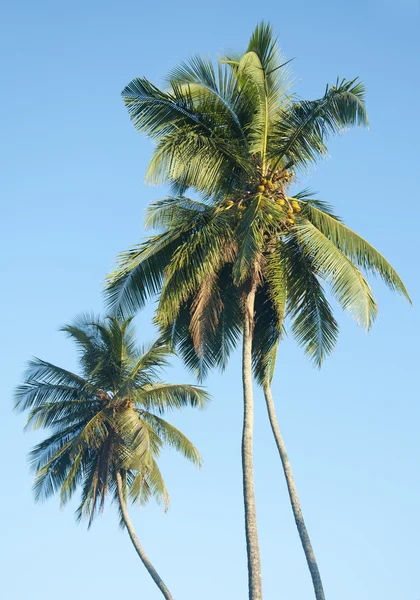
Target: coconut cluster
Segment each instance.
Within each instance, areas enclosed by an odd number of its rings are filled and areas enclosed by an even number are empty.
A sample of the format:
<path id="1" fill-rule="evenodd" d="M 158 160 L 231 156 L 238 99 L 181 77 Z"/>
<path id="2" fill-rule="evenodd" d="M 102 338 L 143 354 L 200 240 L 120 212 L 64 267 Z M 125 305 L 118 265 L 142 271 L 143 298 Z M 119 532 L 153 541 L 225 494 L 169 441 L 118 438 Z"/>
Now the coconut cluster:
<path id="1" fill-rule="evenodd" d="M 249 204 L 249 200 L 259 194 L 263 194 L 265 198 L 272 200 L 277 206 L 283 210 L 285 217 L 282 225 L 286 231 L 295 224 L 295 214 L 301 212 L 301 205 L 294 199 L 288 197 L 285 193 L 285 188 L 294 178 L 294 171 L 279 171 L 272 174 L 269 169 L 265 177 L 260 177 L 256 180 L 250 183 L 248 190 L 232 199 L 226 201 L 223 206 L 224 210 L 235 209 L 239 211 L 239 218 L 241 218 L 243 213 Z M 272 214 L 268 214 L 269 219 L 273 218 Z"/>

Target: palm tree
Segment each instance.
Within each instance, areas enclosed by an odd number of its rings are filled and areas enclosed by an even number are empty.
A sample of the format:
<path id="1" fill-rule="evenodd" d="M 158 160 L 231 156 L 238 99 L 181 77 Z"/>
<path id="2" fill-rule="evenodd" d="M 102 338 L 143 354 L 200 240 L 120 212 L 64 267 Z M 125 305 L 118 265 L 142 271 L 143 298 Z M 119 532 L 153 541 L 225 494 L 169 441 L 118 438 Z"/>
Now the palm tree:
<path id="1" fill-rule="evenodd" d="M 51 435 L 35 446 L 30 455 L 31 464 L 35 472 L 34 492 L 36 500 L 44 499 L 55 493 L 59 493 L 61 504 L 65 504 L 73 495 L 77 488 L 81 486 L 81 502 L 76 513 L 77 521 L 87 516 L 89 528 L 96 514 L 104 509 L 105 498 L 109 495 L 118 503 L 122 524 L 126 528 L 139 557 L 165 598 L 171 600 L 172 595 L 147 556 L 136 535 L 127 510 L 127 497 L 134 503 L 145 504 L 152 496 L 168 508 L 169 496 L 157 462 L 162 447 L 166 444 L 175 448 L 196 465 L 200 465 L 200 456 L 193 444 L 178 430 L 160 416 L 166 411 L 187 406 L 202 407 L 209 398 L 202 388 L 181 384 L 169 384 L 160 380 L 159 374 L 168 363 L 170 351 L 167 345 L 160 339 L 148 347 L 140 348 L 136 346 L 131 318 L 123 320 L 113 317 L 103 320 L 85 315 L 63 329 L 76 343 L 80 352 L 81 376 L 37 358 L 29 363 L 23 384 L 16 389 L 15 404 L 19 411 L 29 411 L 26 428 L 45 428 L 51 430 Z"/>
<path id="2" fill-rule="evenodd" d="M 161 294 L 155 318 L 162 329 L 169 332 L 188 366 L 198 369 L 202 378 L 213 365 L 225 366 L 239 335 L 243 335 L 242 375 L 244 392 L 244 417 L 242 443 L 243 480 L 250 600 L 261 600 L 262 590 L 252 466 L 253 422 L 252 370 L 264 389 L 270 418 L 283 463 L 296 520 L 312 577 L 317 600 L 324 599 L 321 579 L 299 507 L 288 462 L 276 423 L 270 388 L 277 345 L 282 335 L 286 316 L 290 319 L 293 334 L 318 366 L 333 347 L 339 330 L 321 284 L 327 283 L 341 306 L 355 317 L 358 322 L 369 329 L 378 311 L 371 289 L 360 269 L 379 275 L 389 287 L 409 297 L 401 279 L 381 254 L 339 220 L 326 204 L 310 197 L 307 191 L 291 195 L 290 188 L 298 172 L 325 154 L 327 137 L 352 125 L 367 125 L 363 85 L 356 80 L 335 82 L 319 100 L 304 101 L 291 94 L 287 62 L 279 56 L 270 26 L 262 24 L 255 29 L 245 54 L 226 57 L 215 69 L 211 62 L 197 57 L 175 69 L 168 78 L 169 89 L 163 92 L 144 78 L 134 79 L 122 93 L 135 127 L 156 140 L 156 148 L 147 173 L 150 183 L 170 183 L 174 194 L 150 206 L 146 224 L 161 231 L 121 255 L 116 273 L 111 274 L 107 287 L 110 305 L 128 313 L 141 308 L 151 295 Z M 188 187 L 200 195 L 198 200 L 185 197 Z"/>

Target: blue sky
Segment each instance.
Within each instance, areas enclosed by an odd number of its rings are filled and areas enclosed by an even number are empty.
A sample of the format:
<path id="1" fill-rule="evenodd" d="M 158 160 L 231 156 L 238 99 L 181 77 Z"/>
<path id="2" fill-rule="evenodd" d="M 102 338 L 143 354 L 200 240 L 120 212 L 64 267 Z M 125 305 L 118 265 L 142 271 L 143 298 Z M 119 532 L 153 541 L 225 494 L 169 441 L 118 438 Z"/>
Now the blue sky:
<path id="1" fill-rule="evenodd" d="M 165 194 L 165 189 L 146 188 L 142 179 L 153 147 L 131 127 L 119 93 L 134 76 L 145 75 L 159 85 L 170 68 L 194 53 L 216 56 L 228 48 L 243 49 L 255 24 L 262 19 L 271 20 L 284 53 L 291 58 L 300 96 L 318 98 L 335 78 L 360 76 L 366 84 L 370 131 L 352 131 L 330 143 L 330 156 L 300 182 L 318 191 L 319 197 L 334 204 L 345 221 L 379 248 L 401 273 L 415 302 L 414 309 L 373 281 L 381 313 L 369 336 L 340 313 L 341 335 L 337 349 L 321 372 L 314 370 L 290 338 L 282 346 L 273 389 L 300 496 L 329 600 L 420 600 L 419 553 L 419 397 L 416 373 L 419 364 L 418 181 L 419 139 L 419 9 L 417 0 L 356 1 L 343 5 L 333 2 L 259 3 L 215 1 L 203 5 L 189 0 L 163 4 L 126 1 L 18 2 L 2 7 L 0 40 L 2 65 L 1 100 L 2 296 L 2 332 L 1 475 L 3 596 L 15 600 L 43 600 L 124 596 L 158 599 L 159 594 L 136 556 L 110 505 L 89 531 L 74 522 L 72 504 L 60 512 L 56 498 L 43 505 L 33 504 L 26 454 L 40 436 L 22 433 L 24 418 L 12 413 L 11 390 L 20 381 L 26 360 L 35 355 L 72 369 L 76 368 L 75 351 L 57 328 L 83 310 L 102 310 L 101 285 L 118 252 L 141 239 L 146 203 Z M 214 400 L 205 412 L 185 411 L 170 418 L 197 443 L 205 462 L 200 472 L 170 452 L 161 463 L 173 501 L 167 514 L 154 505 L 130 510 L 139 538 L 177 599 L 246 598 L 246 572 L 240 468 L 241 391 L 239 355 L 235 355 L 225 375 L 212 373 L 207 383 Z M 311 584 L 297 536 L 275 447 L 270 435 L 261 393 L 256 389 L 255 469 L 265 600 L 312 598 Z M 152 305 L 137 318 L 139 338 L 144 341 L 153 339 Z M 166 377 L 179 381 L 193 380 L 177 361 Z"/>

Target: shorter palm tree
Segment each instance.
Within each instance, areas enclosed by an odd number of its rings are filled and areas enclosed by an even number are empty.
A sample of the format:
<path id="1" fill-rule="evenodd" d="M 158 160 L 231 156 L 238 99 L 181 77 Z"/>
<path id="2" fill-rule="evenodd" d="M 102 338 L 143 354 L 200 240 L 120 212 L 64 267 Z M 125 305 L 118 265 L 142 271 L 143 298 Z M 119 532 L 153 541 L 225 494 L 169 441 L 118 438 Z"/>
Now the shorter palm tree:
<path id="1" fill-rule="evenodd" d="M 186 406 L 203 407 L 209 397 L 202 388 L 181 384 L 168 384 L 159 379 L 160 371 L 167 365 L 171 349 L 160 339 L 146 348 L 137 348 L 131 319 L 122 320 L 111 316 L 104 320 L 85 316 L 62 328 L 76 343 L 79 349 L 82 376 L 36 358 L 29 363 L 23 384 L 16 389 L 15 406 L 20 411 L 29 411 L 26 429 L 46 428 L 51 430 L 51 435 L 35 446 L 30 455 L 31 464 L 35 472 L 34 492 L 36 500 L 45 499 L 58 491 L 62 505 L 67 502 L 80 485 L 81 502 L 76 512 L 77 520 L 87 515 L 89 527 L 97 514 L 103 510 L 106 497 L 110 495 L 118 503 L 122 524 L 126 528 L 139 557 L 165 598 L 172 600 L 172 595 L 146 555 L 135 533 L 127 511 L 127 498 L 136 503 L 145 504 L 152 496 L 168 508 L 169 496 L 157 462 L 162 447 L 166 444 L 175 448 L 196 465 L 200 465 L 200 456 L 193 444 L 178 430 L 160 416 L 166 411 Z"/>

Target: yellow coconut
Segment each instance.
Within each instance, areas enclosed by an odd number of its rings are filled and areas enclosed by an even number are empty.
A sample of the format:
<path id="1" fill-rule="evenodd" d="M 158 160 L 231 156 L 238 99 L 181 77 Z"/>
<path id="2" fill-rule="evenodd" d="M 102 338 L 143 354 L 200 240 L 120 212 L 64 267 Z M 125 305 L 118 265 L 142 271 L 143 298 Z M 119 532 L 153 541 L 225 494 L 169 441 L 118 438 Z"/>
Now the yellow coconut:
<path id="1" fill-rule="evenodd" d="M 265 187 L 264 185 L 260 185 L 259 187 L 258 185 L 258 191 L 261 193 L 265 191 Z"/>

